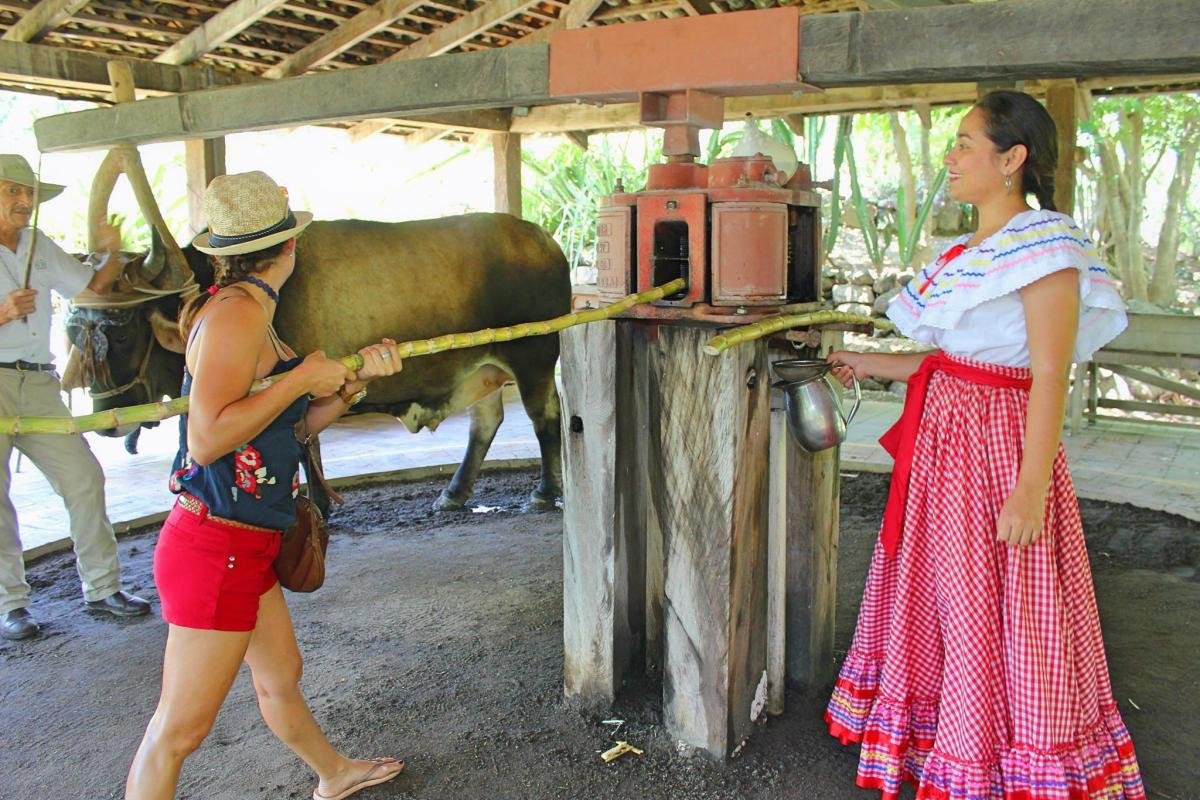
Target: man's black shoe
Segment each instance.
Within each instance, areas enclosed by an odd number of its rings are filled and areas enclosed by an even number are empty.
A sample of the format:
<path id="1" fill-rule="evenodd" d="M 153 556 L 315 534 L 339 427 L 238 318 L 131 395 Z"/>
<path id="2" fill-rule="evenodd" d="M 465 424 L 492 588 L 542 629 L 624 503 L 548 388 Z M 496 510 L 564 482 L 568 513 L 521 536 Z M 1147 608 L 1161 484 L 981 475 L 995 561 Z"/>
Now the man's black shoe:
<path id="1" fill-rule="evenodd" d="M 150 603 L 143 599 L 119 590 L 114 594 L 101 600 L 95 601 L 86 601 L 86 606 L 92 610 L 107 612 L 117 616 L 131 617 L 145 615 L 150 611 Z"/>
<path id="2" fill-rule="evenodd" d="M 0 637 L 11 640 L 19 640 L 34 637 L 40 632 L 40 627 L 25 607 L 6 612 L 0 619 Z"/>

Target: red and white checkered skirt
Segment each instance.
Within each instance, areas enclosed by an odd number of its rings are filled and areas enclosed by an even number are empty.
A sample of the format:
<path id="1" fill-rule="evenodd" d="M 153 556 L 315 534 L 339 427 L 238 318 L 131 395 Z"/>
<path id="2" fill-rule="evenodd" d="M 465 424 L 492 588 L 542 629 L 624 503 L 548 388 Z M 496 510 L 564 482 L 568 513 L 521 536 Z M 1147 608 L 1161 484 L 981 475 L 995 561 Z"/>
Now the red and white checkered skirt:
<path id="1" fill-rule="evenodd" d="M 881 790 L 883 800 L 896 799 L 903 781 L 917 786 L 919 800 L 1114 800 L 1146 797 L 1133 746 L 1112 694 L 1076 496 L 1061 446 L 1054 463 L 1043 537 L 1023 549 L 996 542 L 996 519 L 1015 484 L 1022 454 L 1028 390 L 990 387 L 938 372 L 931 379 L 918 435 L 899 552 L 892 559 L 876 544 L 853 643 L 839 675 L 825 718 L 831 733 L 845 743 L 862 742 L 857 784 Z M 1006 376 L 1029 377 L 1027 370 L 953 359 Z"/>

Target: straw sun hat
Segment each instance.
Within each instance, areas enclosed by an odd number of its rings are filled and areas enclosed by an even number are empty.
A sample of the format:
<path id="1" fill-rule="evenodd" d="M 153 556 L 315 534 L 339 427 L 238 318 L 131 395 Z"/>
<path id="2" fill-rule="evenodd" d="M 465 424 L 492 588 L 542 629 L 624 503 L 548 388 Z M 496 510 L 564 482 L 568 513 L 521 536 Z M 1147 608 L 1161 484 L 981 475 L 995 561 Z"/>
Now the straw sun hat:
<path id="1" fill-rule="evenodd" d="M 312 220 L 311 212 L 290 210 L 286 191 L 260 170 L 246 173 L 219 176 L 213 179 L 205 191 L 204 208 L 210 230 L 200 234 L 192 241 L 197 250 L 212 255 L 236 255 L 259 251 L 298 235 Z"/>
<path id="2" fill-rule="evenodd" d="M 31 188 L 35 188 L 38 183 L 36 176 L 26 159 L 19 155 L 13 154 L 0 154 L 0 181 L 7 181 Z M 36 188 L 39 203 L 52 199 L 64 191 L 66 186 L 44 182 L 40 182 L 40 188 Z"/>

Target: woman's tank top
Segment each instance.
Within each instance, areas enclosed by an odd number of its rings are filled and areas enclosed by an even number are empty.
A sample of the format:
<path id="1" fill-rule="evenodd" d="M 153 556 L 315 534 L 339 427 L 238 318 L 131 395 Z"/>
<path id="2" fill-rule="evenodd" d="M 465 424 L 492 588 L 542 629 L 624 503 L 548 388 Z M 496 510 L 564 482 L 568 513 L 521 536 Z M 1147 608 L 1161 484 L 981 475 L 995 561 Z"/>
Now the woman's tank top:
<path id="1" fill-rule="evenodd" d="M 308 397 L 302 396 L 292 403 L 260 433 L 249 442 L 206 466 L 195 465 L 187 451 L 188 414 L 184 414 L 179 421 L 180 445 L 172 467 L 170 490 L 175 493 L 187 492 L 203 502 L 212 515 L 271 529 L 285 530 L 296 521 L 296 496 L 299 484 L 299 464 L 302 457 L 302 447 L 295 437 L 294 428 L 307 411 Z M 289 371 L 303 360 L 297 357 L 278 361 L 271 375 Z M 190 395 L 192 376 L 185 367 L 182 395 Z"/>

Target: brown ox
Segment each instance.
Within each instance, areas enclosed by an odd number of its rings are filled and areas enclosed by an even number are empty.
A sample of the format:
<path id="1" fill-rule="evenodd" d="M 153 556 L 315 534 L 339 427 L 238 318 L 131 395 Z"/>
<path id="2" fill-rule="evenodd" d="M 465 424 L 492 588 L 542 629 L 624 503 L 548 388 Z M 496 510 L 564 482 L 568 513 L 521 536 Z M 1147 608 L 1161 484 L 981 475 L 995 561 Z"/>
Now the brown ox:
<path id="1" fill-rule="evenodd" d="M 539 227 L 504 214 L 475 214 L 414 222 L 316 221 L 298 239 L 297 268 L 282 292 L 274 323 L 283 339 L 302 354 L 319 348 L 332 355 L 345 355 L 386 336 L 402 341 L 550 318 L 569 311 L 570 290 L 568 266 L 556 242 Z M 560 410 L 554 375 L 559 349 L 556 335 L 491 344 L 407 360 L 401 374 L 372 382 L 369 395 L 357 409 L 392 413 L 411 431 L 434 429 L 449 415 L 470 408 L 471 424 L 466 456 L 436 504 L 441 509 L 459 508 L 470 498 L 479 469 L 503 416 L 500 386 L 514 380 L 539 442 L 542 460 L 540 481 L 529 502 L 533 508 L 550 508 L 561 493 Z M 68 332 L 77 353 L 89 353 L 92 362 L 83 369 L 90 377 L 97 410 L 158 400 L 163 395 L 178 396 L 182 371 L 182 342 L 174 325 L 178 300 L 155 300 L 133 309 L 78 308 L 68 320 Z M 202 255 L 186 248 L 185 253 L 202 287 L 212 280 Z"/>

